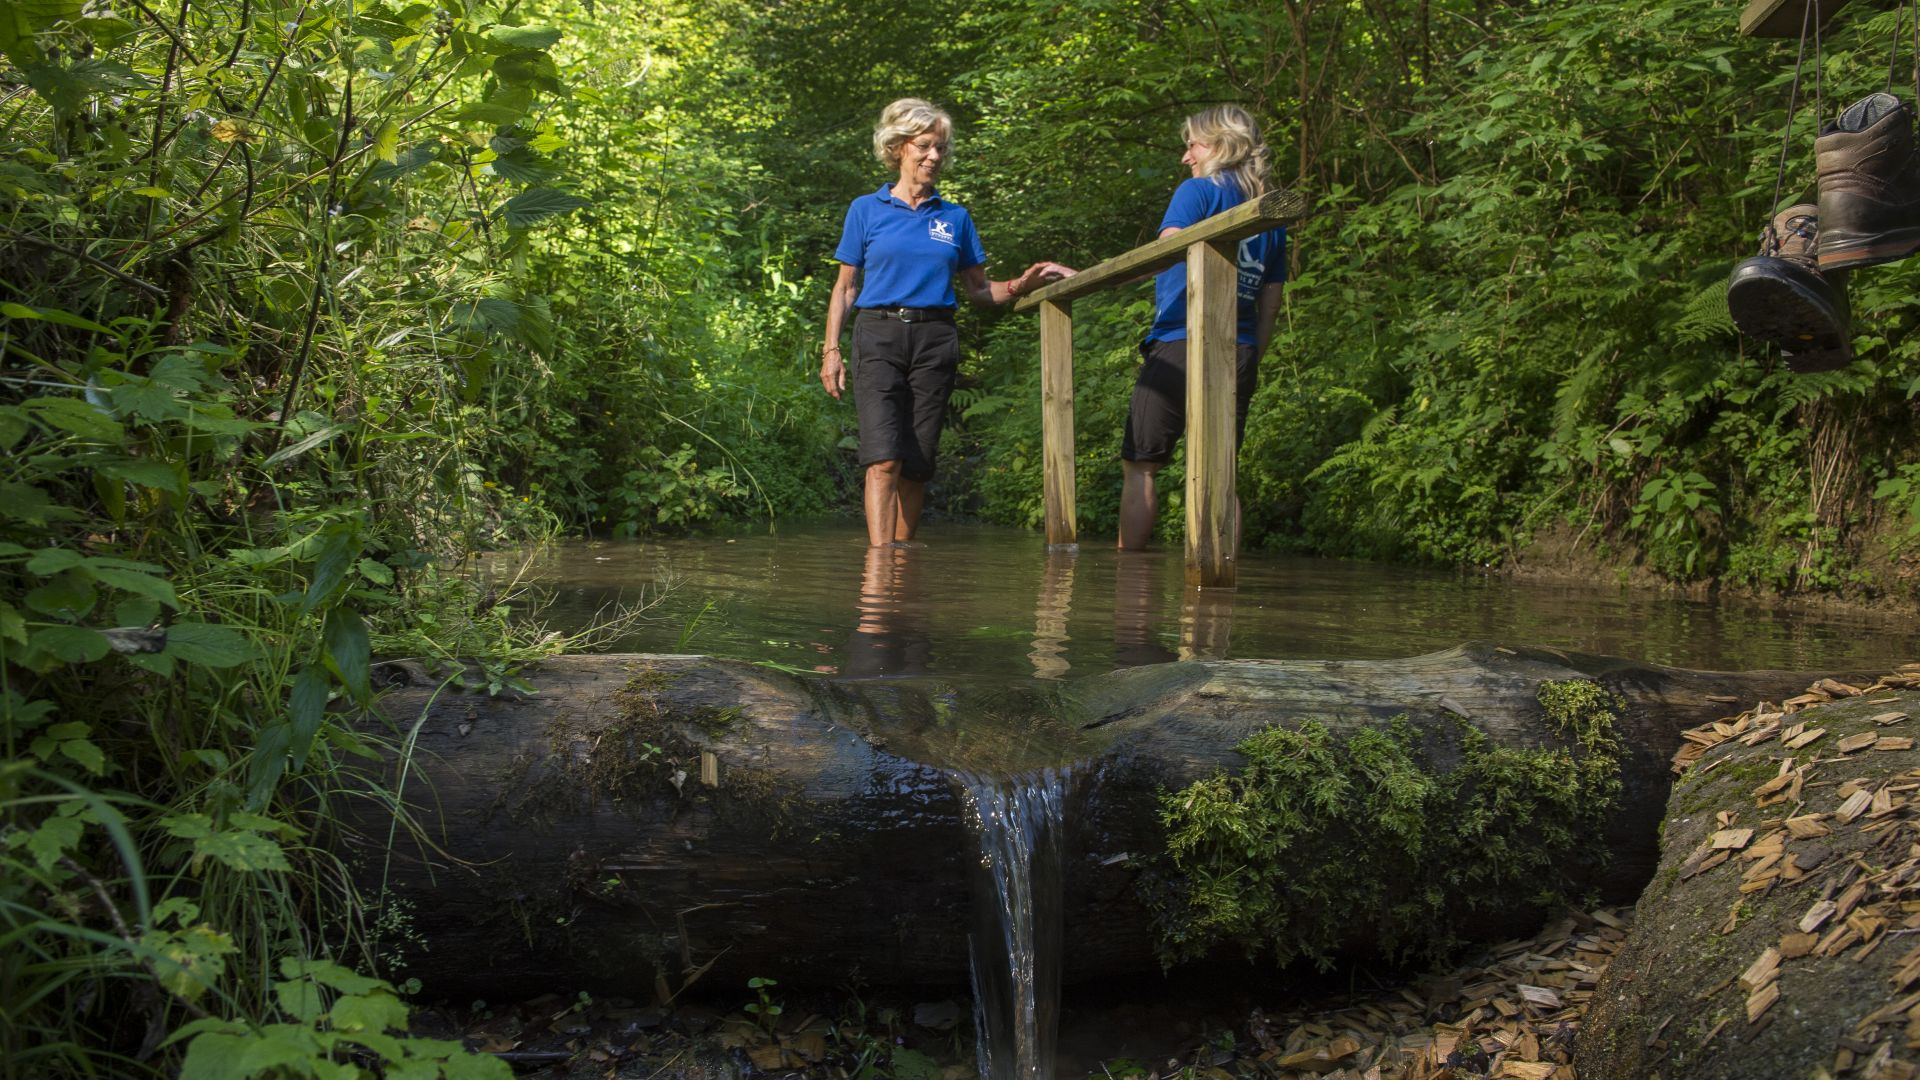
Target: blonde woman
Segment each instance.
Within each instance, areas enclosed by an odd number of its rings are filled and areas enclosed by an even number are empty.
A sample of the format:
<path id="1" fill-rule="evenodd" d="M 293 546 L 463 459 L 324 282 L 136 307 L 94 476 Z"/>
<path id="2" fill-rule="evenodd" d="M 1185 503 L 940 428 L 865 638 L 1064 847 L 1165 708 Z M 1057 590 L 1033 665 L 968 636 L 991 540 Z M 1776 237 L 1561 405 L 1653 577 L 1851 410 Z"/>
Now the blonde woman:
<path id="1" fill-rule="evenodd" d="M 1158 274 L 1155 280 L 1155 319 L 1145 338 L 1122 449 L 1123 478 L 1118 547 L 1125 549 L 1145 548 L 1151 540 L 1157 515 L 1156 473 L 1168 462 L 1185 428 L 1187 319 L 1186 267 L 1184 261 Z M 1262 194 L 1268 189 L 1268 151 L 1251 116 L 1239 106 L 1222 104 L 1187 117 L 1181 134 L 1186 147 L 1181 161 L 1192 173 L 1176 190 L 1162 219 L 1159 235 L 1165 237 Z M 1244 434 L 1248 407 L 1257 384 L 1258 362 L 1270 343 L 1286 275 L 1286 233 L 1282 227 L 1243 240 L 1239 246 L 1236 406 L 1236 446 Z"/>
<path id="2" fill-rule="evenodd" d="M 875 156 L 898 178 L 851 202 L 835 257 L 841 264 L 828 311 L 820 379 L 825 390 L 838 400 L 846 387 L 848 371 L 839 341 L 848 315 L 854 311 L 852 376 L 859 427 L 859 462 L 865 472 L 864 508 L 870 546 L 909 541 L 915 535 L 959 361 L 955 280 L 971 302 L 984 307 L 1002 304 L 1074 271 L 1057 263 L 1037 262 L 1016 278 L 995 283 L 986 277 L 984 249 L 968 210 L 941 197 L 935 184 L 949 158 L 953 122 L 948 114 L 920 98 L 903 98 L 885 107 L 872 137 Z"/>

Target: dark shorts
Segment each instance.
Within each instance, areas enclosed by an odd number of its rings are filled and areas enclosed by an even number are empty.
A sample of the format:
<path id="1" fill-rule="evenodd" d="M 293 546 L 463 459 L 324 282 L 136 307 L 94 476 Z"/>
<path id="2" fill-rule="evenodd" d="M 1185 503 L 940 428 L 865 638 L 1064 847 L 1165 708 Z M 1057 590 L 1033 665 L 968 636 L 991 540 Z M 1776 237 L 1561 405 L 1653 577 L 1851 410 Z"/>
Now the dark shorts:
<path id="1" fill-rule="evenodd" d="M 863 467 L 883 461 L 900 461 L 903 477 L 924 482 L 932 477 L 947 404 L 955 385 L 959 356 L 957 327 L 950 321 L 907 322 L 862 311 L 857 315 L 853 330 L 853 390 L 859 426 L 859 464 Z"/>
<path id="2" fill-rule="evenodd" d="M 1187 340 L 1145 342 L 1141 347 L 1143 360 L 1136 379 L 1121 454 L 1123 460 L 1164 464 L 1171 459 L 1175 445 L 1184 433 L 1187 390 Z M 1243 442 L 1248 410 L 1257 384 L 1258 368 L 1254 345 L 1239 344 L 1236 350 L 1236 448 Z"/>

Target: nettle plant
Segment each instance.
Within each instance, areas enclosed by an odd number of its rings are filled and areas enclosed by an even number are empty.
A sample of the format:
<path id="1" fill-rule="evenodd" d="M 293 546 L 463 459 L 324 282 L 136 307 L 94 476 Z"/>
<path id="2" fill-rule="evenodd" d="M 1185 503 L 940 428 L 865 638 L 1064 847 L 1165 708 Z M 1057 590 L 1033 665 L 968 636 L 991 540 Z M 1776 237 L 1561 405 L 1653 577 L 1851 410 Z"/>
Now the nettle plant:
<path id="1" fill-rule="evenodd" d="M 369 800 L 409 825 L 386 772 L 405 744 L 360 721 L 374 691 L 374 650 L 425 658 L 512 654 L 527 643 L 476 586 L 435 572 L 432 560 L 501 530 L 506 496 L 467 482 L 486 443 L 460 411 L 552 342 L 545 304 L 515 276 L 535 230 L 586 204 L 558 184 L 557 137 L 540 126 L 541 103 L 566 92 L 548 48 L 561 36 L 488 5 L 186 0 L 122 17 L 74 0 L 30 0 L 0 8 L 5 120 L 0 132 L 0 508 L 0 1014 L 0 1076 L 176 1072 L 201 1075 L 506 1075 L 501 1063 L 402 1036 L 406 1011 L 390 986 L 354 972 L 378 951 L 353 876 L 334 853 L 341 800 Z"/>

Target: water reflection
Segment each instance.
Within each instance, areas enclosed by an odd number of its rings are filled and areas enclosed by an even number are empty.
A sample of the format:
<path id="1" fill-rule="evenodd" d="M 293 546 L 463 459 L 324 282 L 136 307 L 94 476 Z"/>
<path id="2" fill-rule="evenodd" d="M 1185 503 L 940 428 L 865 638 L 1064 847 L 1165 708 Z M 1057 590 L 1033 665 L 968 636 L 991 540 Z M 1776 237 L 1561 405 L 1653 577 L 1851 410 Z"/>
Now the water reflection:
<path id="1" fill-rule="evenodd" d="M 1118 552 L 1097 544 L 1051 554 L 1038 534 L 976 526 L 934 525 L 923 530 L 924 547 L 868 549 L 858 530 L 843 523 L 816 526 L 783 524 L 779 536 L 562 545 L 532 567 L 559 600 L 546 616 L 558 630 L 583 624 L 609 602 L 634 600 L 670 575 L 680 586 L 660 609 L 670 614 L 609 647 L 619 651 L 701 652 L 841 675 L 987 676 L 998 679 L 1076 679 L 1120 667 L 1190 657 L 1367 659 L 1410 656 L 1480 639 L 1541 645 L 1703 669 L 1846 668 L 1920 656 L 1920 635 L 1910 620 L 1833 610 L 1786 610 L 1728 600 L 1710 602 L 1593 584 L 1541 584 L 1439 570 L 1247 553 L 1239 560 L 1236 591 L 1186 590 L 1181 551 Z M 520 567 L 515 553 L 499 558 L 503 576 Z"/>
<path id="2" fill-rule="evenodd" d="M 1189 587 L 1184 590 L 1181 608 L 1179 660 L 1215 660 L 1229 658 L 1236 589 L 1204 589 Z"/>
<path id="3" fill-rule="evenodd" d="M 1114 587 L 1112 611 L 1114 658 L 1117 666 L 1134 666 L 1172 661 L 1178 658 L 1175 652 L 1161 644 L 1156 622 L 1163 610 L 1167 561 L 1159 553 L 1137 550 L 1114 551 Z"/>
<path id="4" fill-rule="evenodd" d="M 1035 629 L 1029 659 L 1036 678 L 1057 679 L 1065 676 L 1071 666 L 1066 656 L 1069 637 L 1067 626 L 1071 613 L 1075 561 L 1078 556 L 1077 546 L 1061 546 L 1047 551 L 1039 593 L 1035 606 Z"/>
<path id="5" fill-rule="evenodd" d="M 842 675 L 859 678 L 930 675 L 933 649 L 920 555 L 926 549 L 911 545 L 867 547 L 863 562 L 857 606 L 857 621 L 847 641 Z"/>

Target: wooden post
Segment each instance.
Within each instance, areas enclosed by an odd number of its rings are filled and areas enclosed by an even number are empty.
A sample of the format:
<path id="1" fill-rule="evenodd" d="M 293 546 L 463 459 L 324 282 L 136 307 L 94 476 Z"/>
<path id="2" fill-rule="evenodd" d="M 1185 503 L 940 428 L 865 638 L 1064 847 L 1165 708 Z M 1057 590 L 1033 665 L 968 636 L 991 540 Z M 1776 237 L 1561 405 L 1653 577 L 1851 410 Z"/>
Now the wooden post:
<path id="1" fill-rule="evenodd" d="M 1048 301 L 1041 304 L 1039 321 L 1042 376 L 1044 499 L 1045 528 L 1049 545 L 1069 545 L 1077 542 L 1072 361 L 1072 324 L 1069 301 Z"/>
<path id="2" fill-rule="evenodd" d="M 1186 474 L 1186 581 L 1189 587 L 1233 587 L 1235 583 L 1235 484 L 1236 480 L 1235 397 L 1237 328 L 1237 243 L 1229 240 L 1194 243 L 1187 249 L 1188 305 Z"/>

